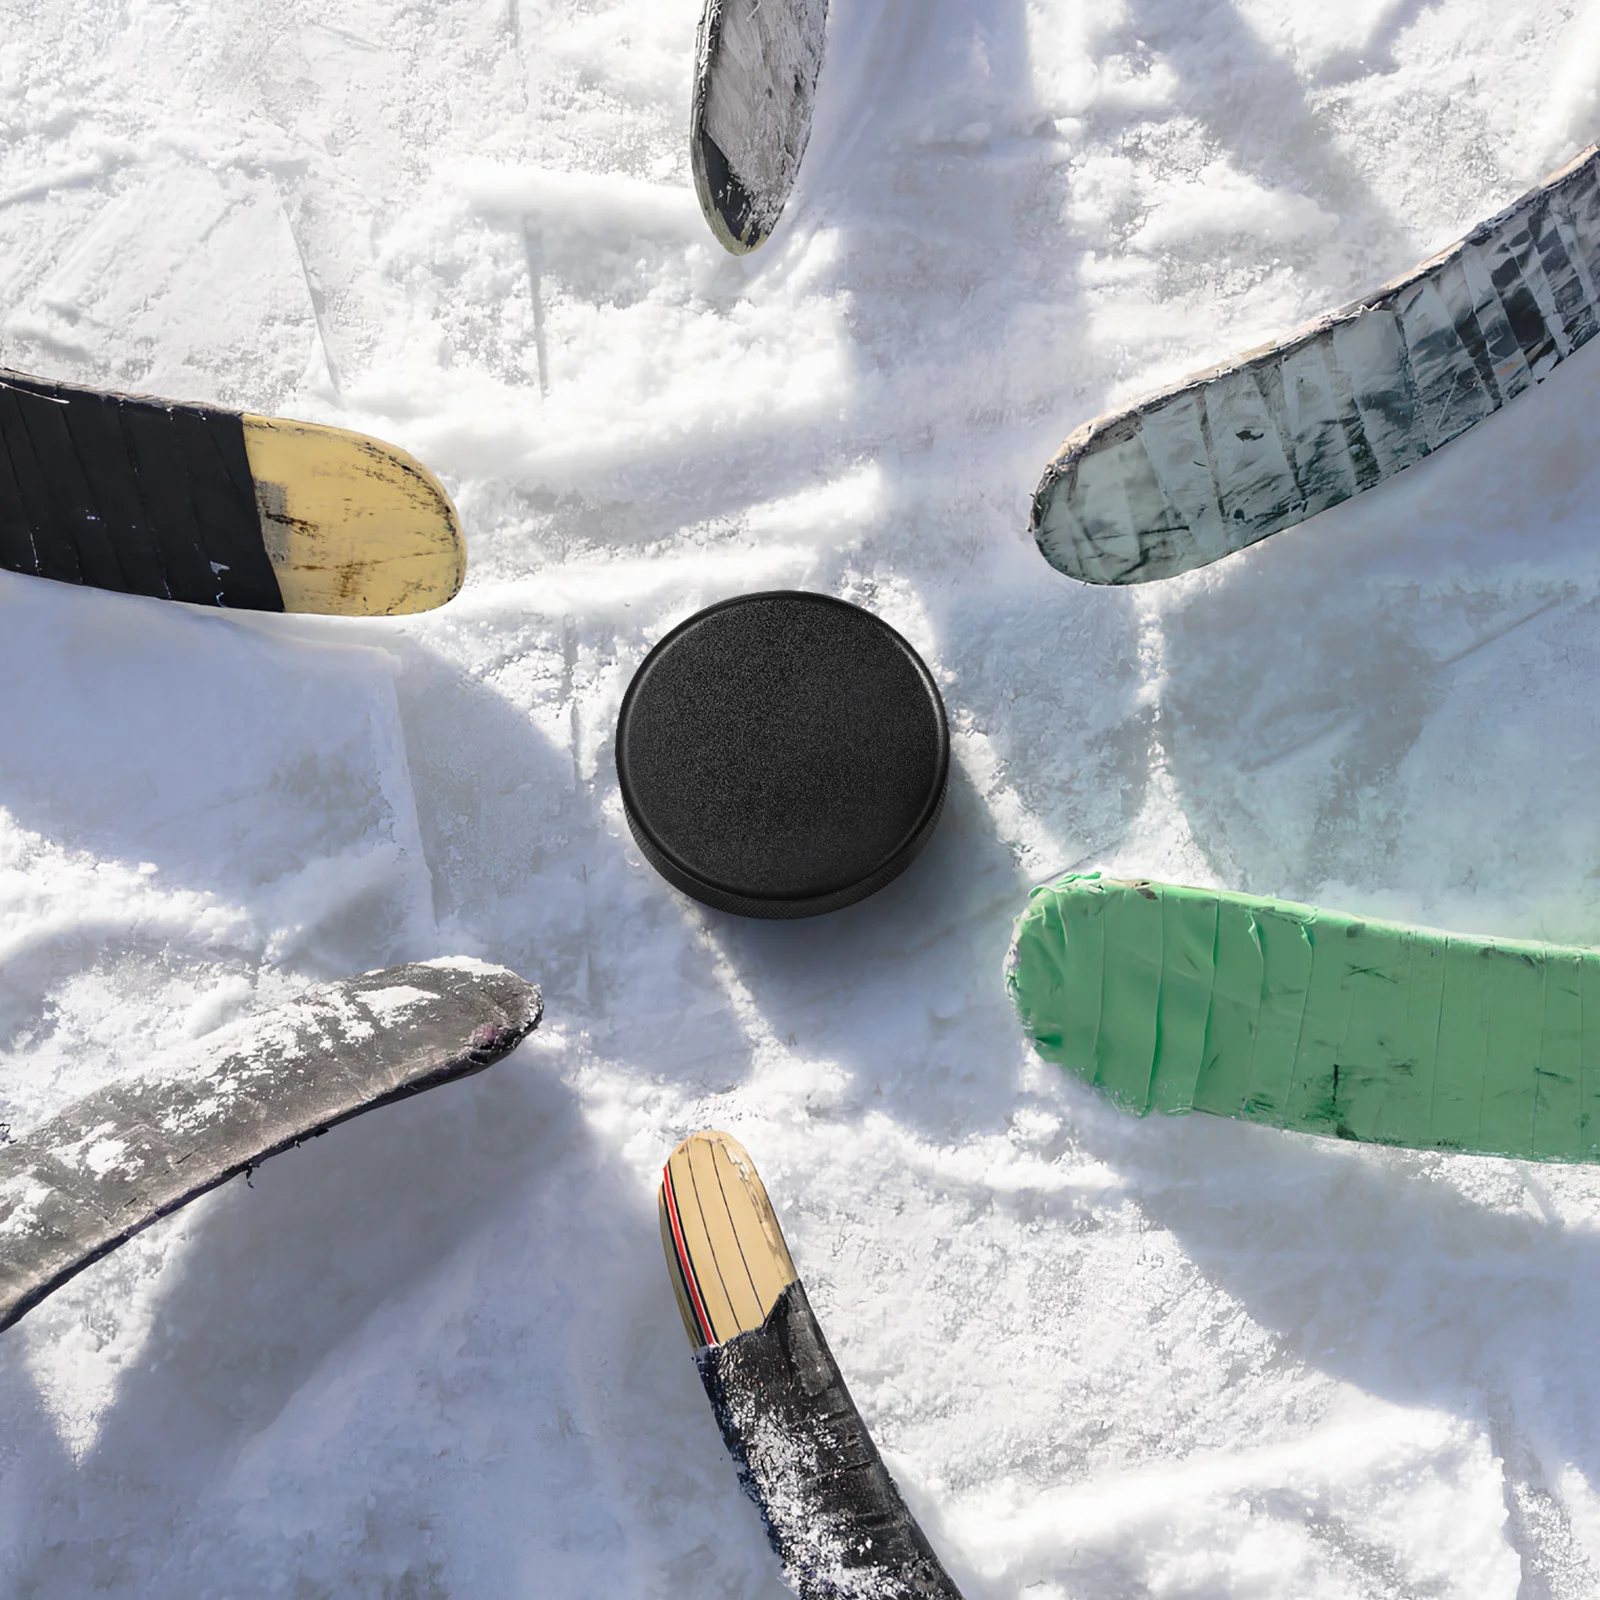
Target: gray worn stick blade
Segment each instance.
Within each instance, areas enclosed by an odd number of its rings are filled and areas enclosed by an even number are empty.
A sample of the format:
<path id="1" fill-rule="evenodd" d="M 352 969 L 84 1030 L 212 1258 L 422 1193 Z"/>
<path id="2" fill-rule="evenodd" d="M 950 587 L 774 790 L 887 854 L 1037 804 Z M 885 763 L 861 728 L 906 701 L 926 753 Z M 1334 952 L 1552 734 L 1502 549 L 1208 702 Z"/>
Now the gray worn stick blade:
<path id="1" fill-rule="evenodd" d="M 691 123 L 691 160 L 699 202 L 715 236 L 731 253 L 742 254 L 756 249 L 770 235 L 792 190 L 810 133 L 816 85 L 822 63 L 828 0 L 706 0 L 698 32 Z"/>
<path id="2" fill-rule="evenodd" d="M 1035 494 L 1031 527 L 1042 553 L 1059 570 L 1085 582 L 1121 585 L 1169 577 L 1208 564 L 1360 493 L 1428 455 L 1539 381 L 1600 330 L 1600 147 L 1591 147 L 1510 207 L 1394 282 L 1290 335 L 1086 424 L 1071 435 L 1047 469 Z"/>
<path id="3" fill-rule="evenodd" d="M 219 1031 L 181 1055 L 151 1065 L 73 1103 L 14 1143 L 0 1147 L 0 1330 L 10 1326 L 68 1279 L 145 1227 L 234 1175 L 350 1117 L 481 1070 L 509 1053 L 537 1026 L 542 1010 L 538 989 L 507 969 L 460 958 L 383 969 L 313 990 L 291 1004 Z"/>

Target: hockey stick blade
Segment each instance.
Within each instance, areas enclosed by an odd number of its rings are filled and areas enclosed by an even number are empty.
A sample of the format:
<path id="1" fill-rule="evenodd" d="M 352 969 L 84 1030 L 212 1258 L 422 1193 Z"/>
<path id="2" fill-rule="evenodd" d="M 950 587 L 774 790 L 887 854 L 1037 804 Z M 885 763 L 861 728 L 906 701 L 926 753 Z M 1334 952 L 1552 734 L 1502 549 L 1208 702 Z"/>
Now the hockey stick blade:
<path id="1" fill-rule="evenodd" d="M 1544 377 L 1600 329 L 1600 146 L 1590 148 L 1510 207 L 1396 281 L 1291 335 L 1086 424 L 1068 438 L 1034 494 L 1031 529 L 1047 561 L 1071 577 L 1102 585 L 1162 579 L 1204 566 L 1345 501 L 1431 454 Z"/>
<path id="2" fill-rule="evenodd" d="M 1600 951 L 1463 935 L 1363 918 L 1266 898 L 1152 883 L 1071 875 L 1035 891 L 1018 926 L 1008 965 L 1008 987 L 1038 1053 L 1094 1085 L 1132 1113 L 1202 1111 L 1312 1134 L 1390 1145 L 1568 1162 L 1600 1161 Z"/>
<path id="3" fill-rule="evenodd" d="M 436 477 L 404 451 L 348 430 L 113 393 L 0 371 L 0 569 L 125 593 L 231 608 L 345 615 L 397 615 L 431 609 L 452 598 L 465 578 L 464 545 L 457 512 Z"/>
<path id="4" fill-rule="evenodd" d="M 15 1142 L 0 1146 L 0 1330 L 10 1326 L 62 1284 L 144 1228 L 235 1175 L 351 1117 L 481 1070 L 511 1052 L 538 1024 L 542 1007 L 538 989 L 508 970 L 462 958 L 388 968 L 312 990 L 296 1002 L 220 1031 L 178 1059 L 160 1062 L 75 1102 Z"/>
<path id="5" fill-rule="evenodd" d="M 772 232 L 792 190 L 810 134 L 816 85 L 822 63 L 828 0 L 706 0 L 696 40 L 696 65 L 691 114 L 691 164 L 701 208 L 717 240 L 733 254 L 756 250 Z"/>
<path id="6" fill-rule="evenodd" d="M 940 1564 L 879 1456 L 809 1305 L 761 1179 L 742 1146 L 725 1133 L 703 1132 L 680 1143 L 667 1162 L 659 1195 L 659 1218 L 670 1275 L 707 1395 L 747 1496 L 756 1504 L 791 1587 L 805 1600 L 960 1600 L 959 1592 Z"/>

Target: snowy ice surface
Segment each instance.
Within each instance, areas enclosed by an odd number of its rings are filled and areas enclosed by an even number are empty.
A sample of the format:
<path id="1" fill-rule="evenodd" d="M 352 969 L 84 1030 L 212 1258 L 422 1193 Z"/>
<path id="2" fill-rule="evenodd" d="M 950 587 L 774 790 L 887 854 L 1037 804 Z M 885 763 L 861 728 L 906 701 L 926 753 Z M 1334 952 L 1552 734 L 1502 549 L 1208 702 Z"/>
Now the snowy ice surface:
<path id="1" fill-rule="evenodd" d="M 341 423 L 414 449 L 457 494 L 472 549 L 467 590 L 442 612 L 397 622 L 231 617 L 0 577 L 0 1121 L 26 1126 L 138 1060 L 346 972 L 464 951 L 541 981 L 549 1020 L 519 1055 L 476 1079 L 340 1130 L 195 1205 L 89 1271 L 0 1342 L 0 1593 L 20 1596 L 767 1597 L 783 1591 L 706 1408 L 660 1256 L 652 1190 L 665 1152 L 694 1127 L 727 1126 L 758 1161 L 829 1339 L 908 1500 L 972 1600 L 1216 1596 L 1568 1600 L 1600 1585 L 1600 1172 L 1347 1148 L 1207 1119 L 1128 1121 L 1023 1049 L 999 971 L 1027 886 L 1066 867 L 1161 875 L 1501 934 L 1600 941 L 1600 355 L 1587 352 L 1427 465 L 1216 568 L 1143 592 L 1089 590 L 1049 571 L 1024 533 L 1029 492 L 1064 434 L 1108 405 L 1278 334 L 1444 246 L 1592 139 L 1600 106 L 1596 0 L 835 0 L 811 147 L 781 227 L 756 257 L 729 258 L 698 222 L 685 144 L 698 0 L 44 0 L 7 7 L 0 45 L 0 364 Z M 883 894 L 817 923 L 761 926 L 707 913 L 666 888 L 631 847 L 612 774 L 612 724 L 628 676 L 656 637 L 711 599 L 773 585 L 823 589 L 874 607 L 927 655 L 955 730 L 951 801 L 928 853 Z"/>

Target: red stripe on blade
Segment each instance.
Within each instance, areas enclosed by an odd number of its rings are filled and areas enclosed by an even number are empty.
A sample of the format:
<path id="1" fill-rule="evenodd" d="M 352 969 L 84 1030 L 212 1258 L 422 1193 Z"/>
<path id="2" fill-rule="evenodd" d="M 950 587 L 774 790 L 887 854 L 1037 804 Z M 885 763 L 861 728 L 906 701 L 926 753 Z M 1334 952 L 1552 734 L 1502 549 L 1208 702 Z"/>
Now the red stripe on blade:
<path id="1" fill-rule="evenodd" d="M 697 1277 L 684 1240 L 675 1192 L 669 1165 L 663 1172 L 663 1190 L 680 1270 L 690 1294 L 691 1301 L 706 1344 L 713 1345 L 717 1343 L 698 1285 Z"/>

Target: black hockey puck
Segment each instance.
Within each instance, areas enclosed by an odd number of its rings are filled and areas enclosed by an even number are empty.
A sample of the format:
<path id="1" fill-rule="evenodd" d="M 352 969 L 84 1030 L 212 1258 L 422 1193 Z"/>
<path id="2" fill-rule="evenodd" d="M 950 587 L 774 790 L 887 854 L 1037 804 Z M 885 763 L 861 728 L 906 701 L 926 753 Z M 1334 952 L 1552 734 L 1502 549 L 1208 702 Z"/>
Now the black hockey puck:
<path id="1" fill-rule="evenodd" d="M 670 883 L 712 907 L 753 917 L 796 918 L 832 911 L 864 898 L 897 877 L 927 842 L 944 806 L 950 743 L 943 705 L 929 670 L 903 637 L 871 613 L 827 595 L 779 590 L 725 600 L 690 617 L 654 646 L 624 696 L 617 731 L 617 767 L 626 814 L 641 852 Z"/>

